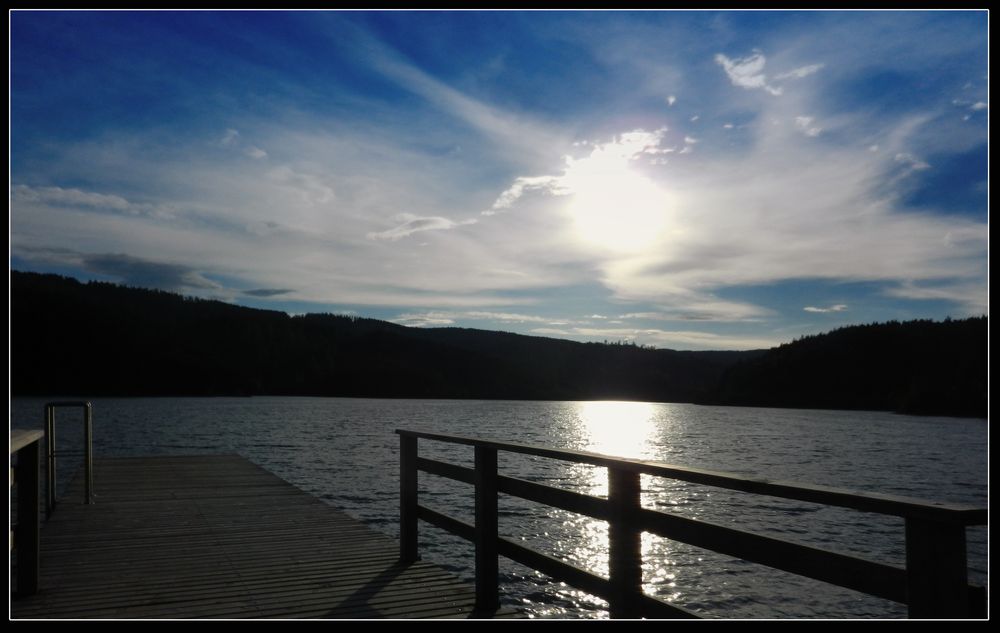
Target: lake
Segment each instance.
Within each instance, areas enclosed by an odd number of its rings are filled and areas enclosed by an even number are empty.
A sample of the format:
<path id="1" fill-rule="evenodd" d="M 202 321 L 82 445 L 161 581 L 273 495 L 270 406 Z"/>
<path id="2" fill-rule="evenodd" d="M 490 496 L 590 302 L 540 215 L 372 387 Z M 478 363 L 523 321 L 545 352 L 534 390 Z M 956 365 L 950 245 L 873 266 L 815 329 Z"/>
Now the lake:
<path id="1" fill-rule="evenodd" d="M 478 437 L 667 462 L 676 465 L 873 492 L 984 506 L 988 504 L 988 425 L 987 420 L 904 416 L 886 413 L 749 408 L 621 402 L 543 402 L 255 397 L 251 398 L 181 398 L 93 399 L 95 456 L 219 453 L 238 453 L 386 534 L 398 537 L 399 428 Z M 905 618 L 906 607 L 646 534 L 643 540 L 645 592 L 713 618 Z M 904 561 L 903 520 L 643 476 L 643 506 L 902 566 Z M 503 496 L 500 502 L 500 534 L 598 573 L 607 575 L 607 528 L 605 522 Z M 535 617 L 607 618 L 606 603 L 501 558 L 501 601 Z M 499 472 L 594 495 L 607 494 L 605 469 L 501 453 Z M 472 582 L 473 545 L 421 522 L 420 555 Z M 470 486 L 421 474 L 420 502 L 471 522 L 474 498 Z M 987 527 L 969 528 L 970 581 L 987 583 Z M 10 418 L 14 428 L 42 428 L 44 399 L 13 398 Z M 472 448 L 420 441 L 420 455 L 472 466 Z M 57 432 L 61 450 L 80 446 L 81 415 L 72 410 L 59 410 Z M 60 464 L 64 474 L 72 470 L 71 457 Z M 94 486 L 99 501 L 101 481 Z"/>

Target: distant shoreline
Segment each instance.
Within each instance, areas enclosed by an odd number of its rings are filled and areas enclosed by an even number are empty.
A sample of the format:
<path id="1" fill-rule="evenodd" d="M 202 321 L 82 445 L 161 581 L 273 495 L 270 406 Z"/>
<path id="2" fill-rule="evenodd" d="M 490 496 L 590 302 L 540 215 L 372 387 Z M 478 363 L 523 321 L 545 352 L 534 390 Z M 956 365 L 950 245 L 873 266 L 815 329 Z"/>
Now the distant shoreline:
<path id="1" fill-rule="evenodd" d="M 258 395 L 356 398 L 557 401 L 612 400 L 819 410 L 896 412 L 910 415 L 988 418 L 987 318 L 856 325 L 801 339 L 771 349 L 738 352 L 655 349 L 623 343 L 587 343 L 502 332 L 457 328 L 412 328 L 368 318 L 320 313 L 298 316 L 99 282 L 82 283 L 67 277 L 11 271 L 11 393 L 16 397 L 53 393 L 76 393 L 91 397 L 242 397 Z"/>

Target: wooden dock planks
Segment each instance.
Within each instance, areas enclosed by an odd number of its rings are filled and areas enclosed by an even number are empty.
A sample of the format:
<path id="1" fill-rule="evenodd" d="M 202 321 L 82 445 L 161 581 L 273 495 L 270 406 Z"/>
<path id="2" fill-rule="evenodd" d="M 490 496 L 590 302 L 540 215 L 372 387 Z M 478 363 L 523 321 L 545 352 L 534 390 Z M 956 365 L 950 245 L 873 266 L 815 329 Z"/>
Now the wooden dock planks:
<path id="1" fill-rule="evenodd" d="M 492 617 L 498 614 L 474 612 L 474 589 L 441 569 L 422 561 L 401 565 L 398 544 L 239 456 L 195 456 L 99 459 L 94 464 L 96 504 L 84 505 L 79 481 L 66 494 L 41 532 L 41 573 L 38 594 L 11 601 L 11 618 L 423 618 Z"/>

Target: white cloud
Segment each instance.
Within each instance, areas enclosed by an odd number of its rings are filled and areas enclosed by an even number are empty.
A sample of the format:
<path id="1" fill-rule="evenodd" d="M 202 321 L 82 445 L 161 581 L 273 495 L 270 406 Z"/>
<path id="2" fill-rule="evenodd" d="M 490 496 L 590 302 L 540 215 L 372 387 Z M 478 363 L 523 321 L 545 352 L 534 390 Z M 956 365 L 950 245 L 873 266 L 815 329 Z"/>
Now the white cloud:
<path id="1" fill-rule="evenodd" d="M 460 317 L 475 320 L 487 320 L 514 323 L 525 323 L 529 322 L 546 323 L 550 322 L 551 318 L 534 315 L 528 315 L 516 313 L 495 312 L 473 311 L 463 312 Z"/>
<path id="2" fill-rule="evenodd" d="M 674 95 L 671 95 L 667 97 L 667 102 L 668 106 L 673 106 L 677 99 Z"/>
<path id="3" fill-rule="evenodd" d="M 735 126 L 731 123 L 726 123 L 721 126 L 725 129 L 733 129 L 734 127 Z"/>
<path id="4" fill-rule="evenodd" d="M 174 217 L 174 211 L 168 206 L 132 202 L 121 196 L 113 194 L 105 194 L 82 190 L 77 188 L 45 187 L 33 187 L 25 185 L 14 185 L 13 190 L 13 201 L 20 204 L 39 205 L 85 208 L 166 219 Z"/>
<path id="5" fill-rule="evenodd" d="M 294 169 L 286 164 L 267 171 L 267 176 L 272 182 L 295 193 L 302 202 L 311 205 L 321 205 L 332 202 L 336 197 L 334 189 L 322 175 L 299 169 Z"/>
<path id="6" fill-rule="evenodd" d="M 618 315 L 618 319 L 657 321 L 698 321 L 737 322 L 758 321 L 773 316 L 773 311 L 751 304 L 721 300 L 706 293 L 688 292 L 661 297 L 658 311 L 635 312 Z"/>
<path id="7" fill-rule="evenodd" d="M 813 74 L 817 72 L 823 68 L 826 65 L 821 63 L 801 67 L 785 73 L 780 74 L 775 77 L 776 80 L 793 79 L 800 79 Z"/>
<path id="8" fill-rule="evenodd" d="M 759 51 L 755 50 L 752 55 L 744 58 L 732 59 L 720 53 L 715 56 L 716 63 L 722 66 L 733 85 L 739 86 L 747 89 L 762 89 L 777 97 L 783 94 L 783 88 L 779 85 L 773 83 L 791 80 L 798 80 L 814 74 L 826 66 L 822 63 L 803 66 L 777 75 L 771 81 L 764 72 L 766 57 Z"/>
<path id="9" fill-rule="evenodd" d="M 586 327 L 554 328 L 532 328 L 533 333 L 546 336 L 582 338 L 594 341 L 627 341 L 664 348 L 695 350 L 743 350 L 772 348 L 782 343 L 776 339 L 745 336 L 730 336 L 698 331 L 682 330 L 665 330 L 653 328 L 612 328 Z"/>
<path id="10" fill-rule="evenodd" d="M 912 281 L 906 281 L 895 287 L 886 290 L 888 296 L 913 300 L 942 300 L 955 303 L 963 310 L 966 316 L 977 316 L 989 313 L 987 288 L 979 284 L 967 282 L 945 283 L 938 281 L 931 281 L 920 283 Z"/>
<path id="11" fill-rule="evenodd" d="M 396 226 L 381 232 L 369 232 L 366 237 L 371 240 L 382 240 L 395 241 L 419 232 L 435 230 L 446 230 L 464 225 L 473 224 L 477 221 L 473 219 L 458 222 L 442 217 L 422 217 L 407 213 L 395 215 L 391 220 L 400 223 Z"/>
<path id="12" fill-rule="evenodd" d="M 811 306 L 804 307 L 803 310 L 807 312 L 816 313 L 827 313 L 847 311 L 848 307 L 846 304 L 837 304 L 826 308 L 822 308 Z"/>
<path id="13" fill-rule="evenodd" d="M 549 155 L 550 148 L 561 146 L 565 139 L 554 133 L 552 129 L 538 124 L 523 115 L 502 110 L 468 95 L 444 83 L 411 63 L 389 46 L 368 33 L 357 30 L 351 34 L 355 49 L 363 51 L 368 61 L 374 69 L 396 82 L 402 87 L 420 96 L 443 111 L 464 121 L 517 155 Z M 346 40 L 339 40 L 339 44 L 344 44 Z"/>
<path id="14" fill-rule="evenodd" d="M 777 97 L 782 94 L 782 88 L 768 85 L 766 76 L 763 72 L 766 62 L 766 58 L 761 52 L 755 52 L 750 56 L 745 58 L 731 59 L 720 53 L 715 56 L 716 63 L 722 66 L 733 85 L 739 86 L 748 89 L 762 89 Z"/>
<path id="15" fill-rule="evenodd" d="M 802 116 L 795 117 L 795 127 L 804 134 L 810 137 L 816 137 L 822 132 L 822 128 L 813 125 L 814 120 L 812 117 Z"/>
<path id="16" fill-rule="evenodd" d="M 694 144 L 698 143 L 698 139 L 694 138 L 690 136 L 685 136 L 684 141 L 687 145 Z"/>
<path id="17" fill-rule="evenodd" d="M 988 109 L 988 103 L 979 101 L 981 102 L 977 102 L 970 106 L 970 110 L 976 110 L 976 111 Z"/>
<path id="18" fill-rule="evenodd" d="M 924 161 L 909 153 L 898 153 L 894 156 L 894 160 L 898 163 L 905 164 L 912 170 L 925 170 L 930 168 L 930 165 Z"/>
<path id="19" fill-rule="evenodd" d="M 567 193 L 562 187 L 559 177 L 549 176 L 541 176 L 537 177 L 518 177 L 511 186 L 500 194 L 489 210 L 483 212 L 483 215 L 492 215 L 499 211 L 508 209 L 512 206 L 527 192 L 537 190 L 557 195 Z"/>
<path id="20" fill-rule="evenodd" d="M 222 146 L 230 146 L 236 143 L 239 136 L 239 132 L 236 129 L 228 128 L 218 142 Z"/>
<path id="21" fill-rule="evenodd" d="M 252 158 L 257 159 L 262 159 L 268 156 L 267 152 L 257 147 L 252 146 L 247 149 L 245 153 Z"/>
<path id="22" fill-rule="evenodd" d="M 622 305 L 655 306 L 659 321 L 731 321 L 771 319 L 774 315 L 753 305 L 721 302 L 710 294 L 719 288 L 797 278 L 897 282 L 912 279 L 914 285 L 893 291 L 897 296 L 967 297 L 952 288 L 975 287 L 985 278 L 986 226 L 962 216 L 907 212 L 883 187 L 899 167 L 920 163 L 898 126 L 867 142 L 819 148 L 810 143 L 793 143 L 787 129 L 748 124 L 745 151 L 703 159 L 696 169 L 686 169 L 682 160 L 669 169 L 646 170 L 642 163 L 658 158 L 665 132 L 637 130 L 587 146 L 581 155 L 556 165 L 552 174 L 522 180 L 520 195 L 508 195 L 510 216 L 461 223 L 476 196 L 487 201 L 497 194 L 485 188 L 455 199 L 448 172 L 368 130 L 339 135 L 317 134 L 307 125 L 301 134 L 253 132 L 277 155 L 298 155 L 300 163 L 276 168 L 234 155 L 231 163 L 203 158 L 197 146 L 174 162 L 153 161 L 158 152 L 137 150 L 131 145 L 70 147 L 59 165 L 77 182 L 111 172 L 130 187 L 151 185 L 164 195 L 145 206 L 109 191 L 98 193 L 65 187 L 12 187 L 12 251 L 20 255 L 26 247 L 71 247 L 87 253 L 133 253 L 158 261 L 178 261 L 249 282 L 245 287 L 297 289 L 288 299 L 342 304 L 479 308 L 539 302 L 539 295 L 519 291 L 596 283 Z M 596 184 L 607 173 L 626 186 L 640 209 L 659 195 L 669 200 L 656 231 L 641 230 L 643 248 L 602 249 L 606 231 L 594 231 L 596 241 L 580 241 L 574 219 L 566 210 L 576 192 Z M 436 237 L 428 249 L 382 248 L 380 240 L 392 242 L 418 232 Z M 153 222 L 142 210 L 185 209 L 178 222 Z M 801 109 L 787 110 L 787 100 L 771 100 L 785 121 Z M 533 185 L 549 194 L 566 191 L 566 196 L 523 198 Z M 624 225 L 620 197 L 609 221 Z M 875 140 L 885 151 L 869 153 L 866 145 Z M 944 277 L 956 281 L 929 286 L 928 281 Z M 248 233 L 249 226 L 269 227 L 266 231 Z M 93 213 L 102 204 L 112 213 Z"/>
<path id="23" fill-rule="evenodd" d="M 42 203 L 61 205 L 79 206 L 122 211 L 130 211 L 135 208 L 129 201 L 120 196 L 85 191 L 74 188 L 65 189 L 60 187 L 32 187 L 25 185 L 17 185 L 13 188 L 15 200 L 19 202 Z"/>
<path id="24" fill-rule="evenodd" d="M 690 122 L 696 122 L 700 119 L 700 115 L 695 115 L 691 117 L 690 118 Z"/>
<path id="25" fill-rule="evenodd" d="M 927 280 L 945 277 L 957 280 L 948 286 L 985 283 L 986 224 L 966 217 L 910 211 L 901 205 L 902 192 L 893 191 L 901 163 L 910 171 L 929 167 L 906 149 L 910 120 L 887 130 L 878 141 L 887 151 L 871 152 L 846 146 L 822 148 L 794 142 L 783 128 L 760 124 L 751 127 L 751 150 L 701 163 L 695 172 L 676 172 L 664 177 L 665 186 L 680 191 L 668 229 L 652 248 L 628 253 L 601 264 L 601 279 L 619 301 L 684 306 L 692 316 L 698 314 L 694 307 L 712 298 L 707 294 L 719 288 L 806 278 L 891 282 L 903 279 Z M 805 121 L 807 131 L 816 124 Z M 849 130 L 849 119 L 840 123 Z"/>
<path id="26" fill-rule="evenodd" d="M 504 324 L 531 323 L 552 323 L 550 318 L 533 315 L 503 312 L 479 311 L 474 310 L 470 311 L 431 311 L 420 313 L 407 313 L 390 320 L 400 324 L 420 327 L 452 325 L 462 320 L 481 321 L 489 321 Z"/>
<path id="27" fill-rule="evenodd" d="M 451 318 L 440 313 L 433 313 L 432 312 L 419 314 L 413 313 L 402 314 L 395 318 L 389 321 L 410 327 L 437 327 L 453 325 L 456 322 Z"/>

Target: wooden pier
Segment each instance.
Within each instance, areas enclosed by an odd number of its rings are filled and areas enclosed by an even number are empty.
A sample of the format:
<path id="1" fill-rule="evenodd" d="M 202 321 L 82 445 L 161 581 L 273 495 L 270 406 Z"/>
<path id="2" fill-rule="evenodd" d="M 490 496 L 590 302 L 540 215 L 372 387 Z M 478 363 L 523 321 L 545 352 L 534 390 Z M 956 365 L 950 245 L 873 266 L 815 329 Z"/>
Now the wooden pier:
<path id="1" fill-rule="evenodd" d="M 83 483 L 77 480 L 41 530 L 41 559 L 37 593 L 11 601 L 12 619 L 93 618 L 447 618 L 494 617 L 496 612 L 476 612 L 474 589 L 443 570 L 425 562 L 400 563 L 398 542 L 377 532 L 239 456 L 101 458 L 94 461 L 95 504 L 81 503 Z"/>

